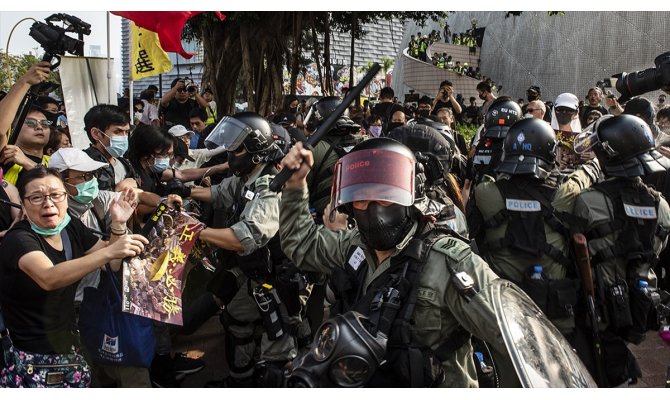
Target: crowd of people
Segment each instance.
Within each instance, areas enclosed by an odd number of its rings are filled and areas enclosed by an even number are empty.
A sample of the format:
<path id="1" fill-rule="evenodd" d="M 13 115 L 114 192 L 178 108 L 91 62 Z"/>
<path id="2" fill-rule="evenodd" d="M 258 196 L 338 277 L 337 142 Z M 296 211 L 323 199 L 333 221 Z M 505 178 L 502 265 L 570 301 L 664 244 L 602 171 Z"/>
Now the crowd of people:
<path id="1" fill-rule="evenodd" d="M 513 387 L 521 385 L 497 320 L 502 311 L 493 299 L 495 290 L 503 290 L 510 301 L 541 309 L 570 355 L 573 348 L 599 387 L 626 386 L 642 375 L 628 344 L 644 341 L 645 333 L 667 322 L 661 292 L 669 287 L 665 246 L 670 228 L 669 185 L 670 107 L 657 108 L 643 97 L 604 106 L 602 89 L 591 89 L 582 110 L 576 95 L 562 92 L 549 106 L 542 101 L 540 87 L 530 87 L 524 108 L 507 96 L 498 97 L 490 79 L 477 85 L 481 107 L 473 96 L 466 107 L 449 81 L 441 82 L 435 97 L 422 96 L 413 110 L 398 103 L 392 88 L 382 87 L 377 105 L 352 105 L 330 126 L 323 125 L 343 102 L 338 96 L 305 101 L 287 95 L 279 112 L 264 117 L 250 111 L 219 117 L 210 91 L 201 92 L 189 79 L 177 78 L 156 105 L 156 87 L 142 91 L 133 116 L 119 106 L 100 103 L 83 116 L 90 147 L 72 148 L 63 114 L 46 99 L 28 111 L 23 125 L 16 128 L 14 144 L 6 144 L 8 131 L 28 89 L 48 78 L 49 64 L 36 63 L 0 101 L 0 161 L 4 174 L 0 188 L 0 303 L 5 325 L 0 383 L 6 387 L 177 387 L 184 376 L 204 369 L 203 362 L 173 352 L 172 336 L 190 334 L 217 314 L 225 330 L 225 356 L 229 374 L 209 387 Z M 206 226 L 197 239 L 213 250 L 208 269 L 197 256 L 191 273 L 206 278 L 186 280 L 182 327 L 154 322 L 156 349 L 151 366 L 110 365 L 92 360 L 77 330 L 84 289 L 110 278 L 100 270 L 122 271 L 124 258 L 136 256 L 149 245 L 141 230 L 159 204 L 194 213 Z M 586 235 L 592 268 L 585 275 L 571 249 L 573 232 Z M 552 385 L 591 385 L 576 368 L 548 379 Z M 480 125 L 471 141 L 455 130 L 458 120 Z M 285 168 L 294 172 L 277 193 L 273 179 Z M 304 144 L 316 131 L 325 134 L 318 143 Z"/>

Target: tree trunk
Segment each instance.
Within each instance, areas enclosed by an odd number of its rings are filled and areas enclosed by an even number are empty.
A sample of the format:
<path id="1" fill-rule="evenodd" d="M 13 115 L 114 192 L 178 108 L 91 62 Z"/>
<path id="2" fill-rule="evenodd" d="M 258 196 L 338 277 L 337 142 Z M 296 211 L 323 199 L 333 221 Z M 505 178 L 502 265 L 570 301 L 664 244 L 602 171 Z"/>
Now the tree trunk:
<path id="1" fill-rule="evenodd" d="M 324 59 L 324 67 L 326 79 L 326 85 L 324 89 L 324 96 L 330 96 L 333 92 L 332 72 L 331 68 L 330 59 L 330 14 L 326 12 L 326 16 L 324 30 L 324 51 L 323 55 Z"/>
<path id="2" fill-rule="evenodd" d="M 357 28 L 356 17 L 356 12 L 352 13 L 351 31 L 351 35 L 350 58 L 350 64 L 349 85 L 349 89 L 353 88 L 354 84 L 354 68 L 355 46 L 355 37 Z M 356 101 L 356 105 L 359 105 L 360 97 Z"/>
<path id="3" fill-rule="evenodd" d="M 291 61 L 290 92 L 291 96 L 296 94 L 297 75 L 299 71 L 302 45 L 302 38 L 303 24 L 302 19 L 303 17 L 302 12 L 294 12 L 292 16 L 293 24 L 292 22 L 293 30 L 293 37 L 291 53 Z"/>
<path id="4" fill-rule="evenodd" d="M 321 86 L 322 95 L 325 95 L 326 92 L 324 82 L 321 64 L 319 46 L 319 42 L 316 30 L 312 25 L 311 32 L 312 34 L 314 51 L 313 56 L 316 63 L 319 80 L 320 88 Z"/>
<path id="5" fill-rule="evenodd" d="M 248 104 L 247 111 L 256 111 L 256 106 L 254 85 L 252 73 L 252 65 L 250 43 L 250 37 L 249 32 L 250 28 L 249 24 L 245 24 L 240 27 L 240 41 L 242 58 L 241 75 L 241 80 L 245 93 L 246 100 Z"/>
<path id="6" fill-rule="evenodd" d="M 218 23 L 201 28 L 204 53 L 204 67 L 212 85 L 212 90 L 217 103 L 217 118 L 224 115 L 232 115 L 235 111 L 235 97 L 239 73 L 241 66 L 241 57 L 239 33 L 239 25 L 234 23 Z"/>

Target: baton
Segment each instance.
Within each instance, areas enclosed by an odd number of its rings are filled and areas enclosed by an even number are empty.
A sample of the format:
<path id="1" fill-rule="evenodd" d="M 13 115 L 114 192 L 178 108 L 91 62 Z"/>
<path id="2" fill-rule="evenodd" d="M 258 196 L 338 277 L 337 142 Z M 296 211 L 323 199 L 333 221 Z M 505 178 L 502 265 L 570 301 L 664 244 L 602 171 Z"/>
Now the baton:
<path id="1" fill-rule="evenodd" d="M 381 67 L 378 63 L 374 63 L 368 72 L 355 87 L 351 90 L 334 111 L 330 115 L 304 143 L 304 147 L 308 149 L 312 149 L 330 129 L 341 115 L 369 83 L 379 71 Z M 294 171 L 284 167 L 274 178 L 269 185 L 270 191 L 279 192 L 284 184 L 292 175 Z"/>

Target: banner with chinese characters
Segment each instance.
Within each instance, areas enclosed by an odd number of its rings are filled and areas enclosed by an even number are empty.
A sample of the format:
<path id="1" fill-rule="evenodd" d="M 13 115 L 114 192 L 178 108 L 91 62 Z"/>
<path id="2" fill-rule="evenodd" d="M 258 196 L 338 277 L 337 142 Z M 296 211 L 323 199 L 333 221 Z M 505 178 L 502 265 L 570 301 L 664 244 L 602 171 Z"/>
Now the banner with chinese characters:
<path id="1" fill-rule="evenodd" d="M 182 310 L 182 284 L 186 262 L 201 231 L 206 226 L 189 214 L 171 209 L 161 204 L 145 227 L 146 236 L 149 242 L 142 253 L 124 263 L 123 278 L 123 311 L 171 324 L 183 325 Z"/>
<path id="2" fill-rule="evenodd" d="M 172 68 L 172 64 L 167 54 L 161 47 L 158 36 L 155 32 L 139 27 L 131 22 L 131 30 L 132 46 L 130 72 L 131 72 L 131 80 L 138 80 L 147 77 L 156 75 L 170 71 Z"/>

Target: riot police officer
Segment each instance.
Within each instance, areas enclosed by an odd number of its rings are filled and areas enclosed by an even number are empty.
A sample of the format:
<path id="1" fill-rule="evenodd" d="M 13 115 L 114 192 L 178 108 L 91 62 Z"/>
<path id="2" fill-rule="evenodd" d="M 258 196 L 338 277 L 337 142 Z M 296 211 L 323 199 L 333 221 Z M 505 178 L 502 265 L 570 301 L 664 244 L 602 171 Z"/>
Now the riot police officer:
<path id="1" fill-rule="evenodd" d="M 510 280 L 525 290 L 564 334 L 570 334 L 574 327 L 573 309 L 577 301 L 577 287 L 574 280 L 576 276 L 568 245 L 571 216 L 576 196 L 585 188 L 591 186 L 598 178 L 600 172 L 597 162 L 590 162 L 567 177 L 561 176 L 555 167 L 557 140 L 551 125 L 540 119 L 523 119 L 513 124 L 507 133 L 503 145 L 504 156 L 497 168 L 497 180 L 486 174 L 475 190 L 475 209 L 471 226 L 480 254 L 500 276 Z M 531 278 L 534 270 L 540 267 L 543 278 L 540 282 Z"/>
<path id="2" fill-rule="evenodd" d="M 227 386 L 238 387 L 281 384 L 281 367 L 296 355 L 293 331 L 299 322 L 299 310 L 295 309 L 299 298 L 287 295 L 286 284 L 279 276 L 279 268 L 286 260 L 278 245 L 278 208 L 279 196 L 267 188 L 276 171 L 274 162 L 280 149 L 274 141 L 272 128 L 268 122 L 255 113 L 243 112 L 222 119 L 205 141 L 206 146 L 211 148 L 226 146 L 230 171 L 235 175 L 210 188 L 194 188 L 190 194 L 193 199 L 209 202 L 216 208 L 230 209 L 227 227 L 221 229 L 205 228 L 200 235 L 200 239 L 227 251 L 227 255 L 219 258 L 230 261 L 230 265 L 219 266 L 209 288 L 225 308 L 221 317 L 225 328 L 226 357 L 230 371 L 230 377 L 223 383 Z M 264 363 L 263 376 L 266 381 L 260 384 L 252 380 L 258 359 L 254 353 L 260 353 L 260 358 Z M 259 341 L 254 334 L 260 326 L 264 331 Z M 258 344 L 261 351 L 255 351 Z"/>
<path id="3" fill-rule="evenodd" d="M 600 316 L 600 337 L 604 359 L 590 360 L 592 370 L 598 367 L 597 362 L 604 363 L 605 382 L 598 382 L 602 386 L 621 386 L 634 381 L 641 376 L 639 365 L 627 347 L 627 343 L 639 344 L 644 339 L 647 328 L 649 311 L 657 303 L 656 280 L 652 267 L 667 241 L 667 236 L 670 229 L 670 209 L 666 200 L 657 192 L 643 183 L 641 177 L 651 173 L 670 169 L 670 161 L 655 150 L 654 140 L 649 126 L 640 118 L 630 115 L 608 116 L 601 117 L 595 124 L 592 132 L 581 133 L 575 140 L 575 150 L 580 153 L 593 149 L 607 179 L 582 192 L 575 201 L 574 215 L 584 220 L 581 229 L 588 240 L 596 296 L 595 300 Z M 590 354 L 579 354 L 585 360 Z"/>
<path id="4" fill-rule="evenodd" d="M 313 365 L 313 372 L 301 375 L 303 380 L 316 381 L 318 385 L 353 386 L 431 386 L 476 387 L 477 381 L 469 337 L 473 334 L 491 343 L 500 355 L 499 364 L 505 372 L 512 372 L 496 321 L 496 316 L 487 293 L 489 286 L 498 278 L 480 257 L 472 253 L 467 242 L 452 231 L 440 231 L 425 219 L 416 206 L 416 192 L 423 184 L 415 185 L 415 156 L 407 147 L 389 138 L 376 138 L 361 142 L 336 165 L 332 206 L 352 216 L 358 226 L 352 230 L 334 232 L 315 224 L 307 211 L 308 196 L 306 178 L 313 161 L 311 152 L 296 144 L 282 162 L 282 166 L 296 171 L 283 190 L 280 208 L 280 231 L 283 250 L 300 268 L 328 273 L 335 268 L 344 268 L 352 277 L 352 287 L 342 298 L 351 312 L 343 314 L 342 340 L 337 341 L 327 323 L 318 335 L 332 351 L 336 345 L 342 353 L 361 348 L 344 333 L 357 328 L 359 334 L 373 341 L 367 349 L 374 349 L 367 359 L 359 357 L 330 366 L 330 374 L 319 365 Z M 300 364 L 303 371 L 309 360 L 321 363 L 329 356 L 318 349 L 310 359 Z M 503 384 L 512 385 L 517 382 L 504 379 Z M 379 350 L 382 341 L 386 350 Z M 378 340 L 371 339 L 372 331 Z M 379 366 L 381 359 L 388 361 Z"/>

